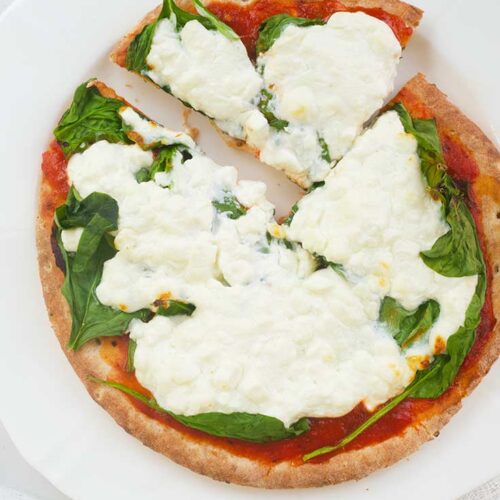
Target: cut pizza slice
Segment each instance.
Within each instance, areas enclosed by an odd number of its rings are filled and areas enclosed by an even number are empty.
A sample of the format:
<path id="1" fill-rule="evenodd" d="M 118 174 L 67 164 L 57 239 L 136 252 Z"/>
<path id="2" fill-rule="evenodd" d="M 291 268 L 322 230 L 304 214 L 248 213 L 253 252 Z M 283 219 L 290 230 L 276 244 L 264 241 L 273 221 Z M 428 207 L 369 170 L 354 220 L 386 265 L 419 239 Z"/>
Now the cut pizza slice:
<path id="1" fill-rule="evenodd" d="M 126 429 L 148 445 L 191 469 L 222 480 L 264 487 L 298 487 L 328 484 L 359 477 L 404 457 L 438 432 L 499 355 L 498 208 L 499 154 L 487 138 L 420 75 L 411 80 L 326 178 L 325 182 L 301 199 L 284 225 L 277 225 L 263 183 L 238 180 L 234 167 L 221 167 L 205 156 L 187 134 L 173 132 L 149 120 L 99 81 L 81 85 L 55 131 L 56 140 L 44 155 L 37 234 L 41 278 L 48 312 L 64 351 L 94 398 Z"/>
<path id="2" fill-rule="evenodd" d="M 188 0 L 178 4 L 171 0 L 165 0 L 163 6 L 150 13 L 114 50 L 111 58 L 120 65 L 149 79 L 190 107 L 207 115 L 233 145 L 244 147 L 270 166 L 283 171 L 300 186 L 307 188 L 325 178 L 332 165 L 346 153 L 366 122 L 382 105 L 392 89 L 402 48 L 408 41 L 421 16 L 421 10 L 399 1 L 304 2 L 296 0 L 257 0 L 248 3 L 216 0 L 203 5 L 197 0 L 193 4 Z"/>

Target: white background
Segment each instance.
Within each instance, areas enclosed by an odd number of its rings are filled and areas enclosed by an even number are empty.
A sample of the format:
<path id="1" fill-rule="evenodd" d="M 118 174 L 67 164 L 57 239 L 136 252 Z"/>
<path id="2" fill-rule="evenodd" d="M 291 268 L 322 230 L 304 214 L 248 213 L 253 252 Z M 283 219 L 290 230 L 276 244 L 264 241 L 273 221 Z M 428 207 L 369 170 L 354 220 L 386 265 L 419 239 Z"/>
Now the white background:
<path id="1" fill-rule="evenodd" d="M 50 329 L 41 300 L 33 244 L 33 222 L 40 155 L 50 138 L 50 132 L 77 84 L 93 75 L 104 79 L 150 115 L 175 129 L 181 127 L 181 107 L 170 98 L 107 62 L 110 47 L 156 0 L 18 0 L 10 13 L 0 20 L 0 59 L 2 63 L 0 129 L 0 142 L 2 181 L 0 185 L 0 273 L 2 293 L 0 304 L 0 418 L 27 460 L 73 498 L 163 498 L 167 497 L 296 498 L 329 498 L 334 494 L 341 498 L 418 498 L 439 499 L 454 498 L 500 472 L 497 447 L 500 443 L 500 366 L 496 366 L 436 441 L 426 445 L 411 458 L 359 482 L 305 492 L 261 492 L 213 482 L 181 468 L 145 448 L 117 427 L 111 419 L 91 401 L 63 356 Z M 498 144 L 500 133 L 500 108 L 498 100 L 500 38 L 498 34 L 499 0 L 415 0 L 415 4 L 427 10 L 424 20 L 405 53 L 399 70 L 398 85 L 420 70 L 427 74 Z M 194 116 L 191 121 L 202 130 L 200 144 L 218 162 L 242 165 L 242 177 L 267 180 L 270 198 L 277 204 L 279 213 L 286 213 L 299 191 L 281 176 L 246 156 L 226 149 L 202 117 Z M 0 485 L 16 487 L 48 499 L 66 498 L 21 459 L 0 425 Z M 0 0 L 0 10 L 11 0 Z"/>
<path id="2" fill-rule="evenodd" d="M 43 476 L 26 462 L 20 454 L 0 421 L 0 500 L 4 500 L 1 494 L 5 495 L 5 499 L 15 494 L 11 491 L 1 489 L 6 488 L 20 490 L 37 496 L 37 498 L 51 500 L 60 500 L 67 499 L 67 496 L 62 493 L 58 490 Z M 13 1 L 14 0 L 0 0 L 0 15 Z"/>

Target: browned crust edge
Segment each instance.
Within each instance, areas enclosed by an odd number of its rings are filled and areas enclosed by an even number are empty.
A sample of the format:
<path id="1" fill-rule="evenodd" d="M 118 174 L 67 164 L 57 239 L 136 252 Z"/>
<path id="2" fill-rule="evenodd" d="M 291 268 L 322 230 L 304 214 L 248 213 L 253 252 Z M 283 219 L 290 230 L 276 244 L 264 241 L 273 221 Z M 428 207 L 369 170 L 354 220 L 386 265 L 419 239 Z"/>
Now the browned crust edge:
<path id="1" fill-rule="evenodd" d="M 229 451 L 211 444 L 200 442 L 174 429 L 165 426 L 141 413 L 122 393 L 106 386 L 95 384 L 88 380 L 89 375 L 105 378 L 110 368 L 100 357 L 98 344 L 90 342 L 76 353 L 67 349 L 71 320 L 68 307 L 60 291 L 64 276 L 56 265 L 51 245 L 52 216 L 51 189 L 47 183 L 42 182 L 40 188 L 39 211 L 36 230 L 40 276 L 50 320 L 63 350 L 92 397 L 128 432 L 148 446 L 192 470 L 219 480 L 257 487 L 272 488 L 294 488 L 326 485 L 363 477 L 379 468 L 386 467 L 410 454 L 426 441 L 432 439 L 460 407 L 462 398 L 469 394 L 487 372 L 500 353 L 500 327 L 498 323 L 484 348 L 479 362 L 472 367 L 473 375 L 449 392 L 447 399 L 440 400 L 423 416 L 418 425 L 407 428 L 404 433 L 372 446 L 336 455 L 329 460 L 318 464 L 308 463 L 298 466 L 288 462 L 269 464 L 234 455 Z M 486 246 L 492 262 L 499 257 L 499 220 L 489 197 L 480 190 L 482 176 L 493 178 L 497 189 L 500 177 L 499 154 L 491 143 L 477 127 L 452 105 L 436 87 L 426 82 L 422 75 L 418 75 L 405 86 L 427 103 L 434 113 L 440 125 L 457 134 L 463 144 L 472 148 L 481 173 L 473 188 L 478 190 L 478 202 L 483 212 L 483 221 L 486 237 Z M 495 317 L 498 317 L 500 304 L 499 287 L 500 278 L 497 272 L 492 279 Z M 112 90 L 98 83 L 101 92 L 116 96 Z"/>
<path id="2" fill-rule="evenodd" d="M 413 29 L 417 28 L 422 18 L 424 11 L 416 6 L 397 0 L 341 0 L 344 5 L 351 8 L 359 7 L 366 8 L 381 8 L 386 12 L 402 19 L 406 26 Z"/>
<path id="3" fill-rule="evenodd" d="M 343 0 L 344 6 L 352 8 L 358 7 L 371 8 L 380 8 L 390 14 L 401 18 L 407 27 L 414 29 L 418 26 L 423 15 L 423 11 L 414 6 L 399 0 Z M 125 67 L 126 54 L 129 46 L 133 40 L 142 30 L 145 26 L 149 24 L 157 18 L 161 11 L 161 5 L 151 11 L 142 19 L 136 24 L 134 28 L 121 39 L 114 47 L 110 55 L 111 60 L 120 66 Z M 193 10 L 193 5 L 191 0 L 178 0 L 177 3 L 180 7 L 186 10 Z M 230 3 L 247 5 L 260 1 L 258 0 L 251 0 L 251 2 L 243 2 L 240 0 L 226 0 Z M 203 4 L 209 8 L 211 0 L 203 0 Z M 306 2 L 309 0 L 298 0 Z"/>

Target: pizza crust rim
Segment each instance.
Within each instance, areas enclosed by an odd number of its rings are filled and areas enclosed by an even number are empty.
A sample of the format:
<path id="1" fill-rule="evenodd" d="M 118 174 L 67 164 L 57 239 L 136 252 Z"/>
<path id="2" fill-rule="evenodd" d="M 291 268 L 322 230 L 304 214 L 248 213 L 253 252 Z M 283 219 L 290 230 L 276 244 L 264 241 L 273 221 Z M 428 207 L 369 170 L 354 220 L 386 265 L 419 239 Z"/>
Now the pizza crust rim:
<path id="1" fill-rule="evenodd" d="M 461 407 L 461 399 L 469 394 L 480 381 L 500 354 L 500 324 L 497 322 L 476 362 L 468 368 L 468 372 L 447 394 L 446 398 L 438 400 L 422 417 L 416 425 L 409 426 L 403 433 L 371 446 L 339 454 L 323 462 L 297 465 L 287 461 L 273 464 L 238 456 L 223 448 L 197 440 L 181 432 L 160 423 L 139 411 L 124 394 L 112 388 L 89 381 L 89 374 L 105 379 L 110 369 L 100 356 L 100 346 L 92 341 L 77 352 L 67 350 L 67 345 L 71 324 L 69 309 L 60 291 L 64 276 L 56 264 L 51 242 L 53 203 L 50 186 L 42 181 L 40 188 L 39 211 L 36 226 L 36 237 L 40 275 L 49 318 L 65 354 L 92 397 L 127 431 L 147 446 L 190 469 L 218 480 L 249 486 L 268 488 L 297 488 L 320 486 L 361 478 L 378 469 L 386 467 L 409 455 L 425 442 L 437 436 L 440 430 Z M 471 187 L 478 195 L 477 202 L 481 209 L 484 239 L 492 270 L 497 266 L 493 258 L 500 258 L 500 233 L 494 226 L 499 224 L 496 202 L 480 191 L 483 177 L 492 178 L 496 186 L 500 185 L 500 155 L 494 146 L 478 128 L 447 100 L 446 96 L 419 74 L 402 88 L 425 102 L 435 115 L 437 120 L 459 137 L 463 145 L 471 150 L 481 172 Z M 500 274 L 495 272 L 490 283 L 495 318 L 500 317 Z M 95 84 L 104 95 L 116 97 L 114 92 L 99 82 Z"/>

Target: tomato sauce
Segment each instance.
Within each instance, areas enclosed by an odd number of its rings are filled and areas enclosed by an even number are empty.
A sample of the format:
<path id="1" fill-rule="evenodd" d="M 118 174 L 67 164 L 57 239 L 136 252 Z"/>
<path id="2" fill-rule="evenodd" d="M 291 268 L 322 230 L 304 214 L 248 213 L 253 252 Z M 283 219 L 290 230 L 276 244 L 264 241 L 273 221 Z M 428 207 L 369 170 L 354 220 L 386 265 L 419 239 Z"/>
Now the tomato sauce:
<path id="1" fill-rule="evenodd" d="M 66 168 L 67 164 L 63 151 L 55 139 L 50 144 L 48 148 L 42 155 L 42 173 L 45 186 L 51 189 L 50 205 L 47 209 L 55 208 L 64 203 L 69 188 Z"/>
<path id="2" fill-rule="evenodd" d="M 302 455 L 317 448 L 336 442 L 352 431 L 368 418 L 370 414 L 363 405 L 359 405 L 345 416 L 338 418 L 316 418 L 310 419 L 311 428 L 308 432 L 298 437 L 269 443 L 253 443 L 227 438 L 212 436 L 197 430 L 184 426 L 168 415 L 154 410 L 138 400 L 130 397 L 131 402 L 141 411 L 157 421 L 174 428 L 198 440 L 224 448 L 235 454 L 274 463 L 285 460 L 290 460 L 300 462 Z M 414 421 L 417 409 L 429 407 L 429 402 L 422 400 L 405 401 L 345 448 L 348 449 L 358 449 L 370 444 L 380 442 L 403 431 L 406 427 Z M 106 362 L 112 366 L 112 370 L 108 377 L 112 381 L 118 382 L 136 390 L 145 395 L 150 396 L 149 392 L 140 385 L 135 376 L 126 371 L 128 337 L 123 336 L 102 339 L 101 355 Z M 324 460 L 324 457 L 319 457 L 316 461 Z"/>
<path id="3" fill-rule="evenodd" d="M 427 412 L 458 402 L 475 377 L 476 367 L 489 340 L 495 323 L 491 294 L 491 269 L 484 243 L 484 233 L 481 222 L 479 210 L 471 197 L 469 205 L 476 223 L 488 271 L 488 286 L 485 304 L 481 314 L 481 321 L 476 334 L 476 340 L 452 386 L 437 400 L 409 399 L 400 404 L 344 448 L 336 453 L 368 446 L 401 434 L 410 425 L 418 425 Z M 300 436 L 280 441 L 260 444 L 209 435 L 182 425 L 169 416 L 151 409 L 142 403 L 130 397 L 131 402 L 142 412 L 165 425 L 176 429 L 195 440 L 216 445 L 238 455 L 269 463 L 275 463 L 286 460 L 301 464 L 303 455 L 318 448 L 336 443 L 366 420 L 371 414 L 360 404 L 349 413 L 339 418 L 312 418 L 310 431 Z M 112 368 L 108 379 L 121 383 L 147 395 L 151 394 L 139 384 L 134 374 L 127 373 L 125 368 L 127 359 L 128 336 L 101 338 L 101 356 Z M 66 162 L 60 146 L 54 140 L 43 156 L 42 170 L 44 179 L 52 190 L 54 208 L 64 201 L 68 188 L 66 170 Z M 440 130 L 443 149 L 449 171 L 459 181 L 469 183 L 478 176 L 478 168 L 472 157 L 459 142 Z M 405 104 L 411 115 L 417 118 L 432 118 L 431 111 L 409 92 L 402 90 L 397 99 Z M 331 453 L 312 460 L 319 462 L 330 459 Z M 259 5 L 264 5 L 264 0 L 260 0 Z"/>
<path id="4" fill-rule="evenodd" d="M 337 0 L 315 0 L 306 2 L 297 0 L 260 0 L 243 5 L 223 0 L 218 0 L 210 3 L 210 11 L 212 12 L 232 28 L 238 34 L 245 45 L 251 58 L 255 58 L 255 47 L 261 23 L 270 17 L 277 14 L 286 13 L 296 17 L 315 18 L 326 20 L 335 12 L 347 12 L 362 11 L 385 22 L 392 29 L 402 46 L 406 45 L 413 32 L 412 27 L 407 27 L 400 17 L 390 14 L 380 8 L 364 8 L 360 7 L 348 8 L 341 2 Z"/>

